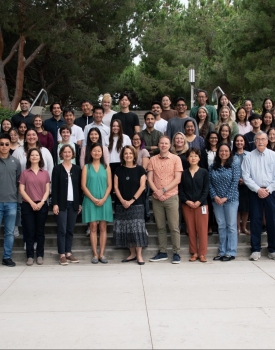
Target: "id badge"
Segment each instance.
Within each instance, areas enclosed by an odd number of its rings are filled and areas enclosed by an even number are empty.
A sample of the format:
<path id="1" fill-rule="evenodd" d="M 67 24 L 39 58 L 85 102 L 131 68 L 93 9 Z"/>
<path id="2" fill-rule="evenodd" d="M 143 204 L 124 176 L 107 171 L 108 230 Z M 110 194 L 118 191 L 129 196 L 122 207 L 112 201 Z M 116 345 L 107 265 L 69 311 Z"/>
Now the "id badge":
<path id="1" fill-rule="evenodd" d="M 206 206 L 202 206 L 202 214 L 207 214 L 207 211 Z"/>

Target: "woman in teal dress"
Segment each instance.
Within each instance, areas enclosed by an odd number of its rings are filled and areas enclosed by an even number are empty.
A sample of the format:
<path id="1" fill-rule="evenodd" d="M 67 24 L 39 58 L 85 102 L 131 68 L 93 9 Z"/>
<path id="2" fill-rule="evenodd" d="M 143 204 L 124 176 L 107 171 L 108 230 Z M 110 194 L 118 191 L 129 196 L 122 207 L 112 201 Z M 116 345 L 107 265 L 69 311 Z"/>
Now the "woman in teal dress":
<path id="1" fill-rule="evenodd" d="M 98 143 L 94 143 L 91 148 L 89 162 L 83 167 L 81 184 L 84 195 L 82 214 L 83 223 L 90 223 L 90 239 L 93 255 L 92 263 L 96 264 L 99 260 L 103 263 L 108 263 L 108 261 L 104 255 L 107 237 L 107 222 L 112 222 L 113 220 L 112 203 L 110 193 L 112 186 L 111 174 L 110 167 L 105 164 L 104 162 L 102 145 Z M 100 240 L 100 253 L 97 252 L 97 223 L 99 220 Z"/>

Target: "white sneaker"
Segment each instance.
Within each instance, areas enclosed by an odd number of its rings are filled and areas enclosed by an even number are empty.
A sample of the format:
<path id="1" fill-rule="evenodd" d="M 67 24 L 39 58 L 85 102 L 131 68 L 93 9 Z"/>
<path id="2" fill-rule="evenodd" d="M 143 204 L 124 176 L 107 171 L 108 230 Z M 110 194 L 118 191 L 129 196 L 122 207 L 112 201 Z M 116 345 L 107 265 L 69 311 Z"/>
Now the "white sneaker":
<path id="1" fill-rule="evenodd" d="M 35 242 L 33 246 L 34 250 L 35 252 L 37 248 L 37 242 Z"/>
<path id="2" fill-rule="evenodd" d="M 14 237 L 18 237 L 19 235 L 19 230 L 18 226 L 15 226 L 14 231 Z"/>
<path id="3" fill-rule="evenodd" d="M 86 237 L 90 237 L 90 229 L 89 227 L 86 231 Z"/>
<path id="4" fill-rule="evenodd" d="M 252 261 L 256 261 L 261 258 L 261 253 L 259 252 L 253 252 L 250 256 L 250 260 Z"/>
<path id="5" fill-rule="evenodd" d="M 268 258 L 275 260 L 275 252 L 269 252 L 268 254 Z"/>
<path id="6" fill-rule="evenodd" d="M 24 244 L 24 249 L 26 252 L 26 241 Z"/>

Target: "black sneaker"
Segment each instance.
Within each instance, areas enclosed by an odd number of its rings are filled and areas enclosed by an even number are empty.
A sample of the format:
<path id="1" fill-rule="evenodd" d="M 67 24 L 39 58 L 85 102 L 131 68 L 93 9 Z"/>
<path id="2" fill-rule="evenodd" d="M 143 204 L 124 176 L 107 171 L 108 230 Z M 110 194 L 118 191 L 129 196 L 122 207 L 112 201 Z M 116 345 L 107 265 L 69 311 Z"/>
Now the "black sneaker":
<path id="1" fill-rule="evenodd" d="M 165 253 L 159 252 L 157 255 L 150 259 L 149 260 L 150 262 L 154 262 L 158 261 L 167 260 L 168 258 L 168 257 L 167 253 Z"/>
<path id="2" fill-rule="evenodd" d="M 7 267 L 12 267 L 16 266 L 16 263 L 11 260 L 13 259 L 9 258 L 6 258 L 8 259 L 2 259 L 2 265 L 9 266 Z"/>
<path id="3" fill-rule="evenodd" d="M 181 260 L 180 256 L 178 255 L 180 254 L 175 254 L 177 253 L 173 254 L 173 256 L 172 263 L 175 264 L 179 264 Z"/>

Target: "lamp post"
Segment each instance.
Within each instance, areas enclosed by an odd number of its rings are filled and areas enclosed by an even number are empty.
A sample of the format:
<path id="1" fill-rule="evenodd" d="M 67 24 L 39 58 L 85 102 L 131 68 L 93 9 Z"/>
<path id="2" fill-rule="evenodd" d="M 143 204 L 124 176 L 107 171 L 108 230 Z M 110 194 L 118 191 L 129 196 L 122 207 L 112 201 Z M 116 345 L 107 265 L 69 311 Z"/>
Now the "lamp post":
<path id="1" fill-rule="evenodd" d="M 195 75 L 195 69 L 191 68 L 190 70 L 189 68 L 189 81 L 191 85 L 191 109 L 194 105 L 194 91 Z"/>

